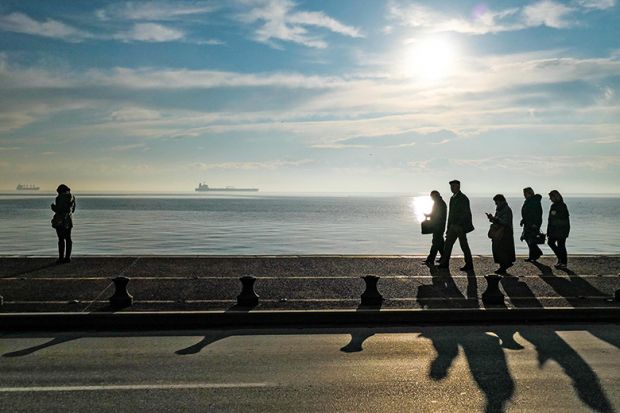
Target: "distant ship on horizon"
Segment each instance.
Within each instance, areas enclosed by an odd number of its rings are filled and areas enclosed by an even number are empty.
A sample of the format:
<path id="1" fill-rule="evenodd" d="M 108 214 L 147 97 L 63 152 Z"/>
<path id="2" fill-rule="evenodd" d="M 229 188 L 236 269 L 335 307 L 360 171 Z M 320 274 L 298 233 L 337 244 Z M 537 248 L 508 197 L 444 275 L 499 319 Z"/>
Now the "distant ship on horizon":
<path id="1" fill-rule="evenodd" d="M 18 184 L 16 188 L 16 190 L 22 190 L 37 191 L 41 188 L 40 187 L 33 184 Z"/>
<path id="2" fill-rule="evenodd" d="M 199 183 L 199 186 L 194 190 L 200 192 L 257 192 L 260 190 L 257 188 L 238 188 L 231 186 L 227 186 L 223 188 L 210 187 L 204 183 Z"/>

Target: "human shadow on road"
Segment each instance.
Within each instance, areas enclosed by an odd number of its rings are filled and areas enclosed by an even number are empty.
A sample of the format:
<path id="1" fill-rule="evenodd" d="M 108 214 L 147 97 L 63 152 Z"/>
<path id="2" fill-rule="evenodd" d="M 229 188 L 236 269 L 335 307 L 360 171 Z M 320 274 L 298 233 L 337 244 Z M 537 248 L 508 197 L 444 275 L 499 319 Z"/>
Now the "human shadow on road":
<path id="1" fill-rule="evenodd" d="M 419 304 L 422 308 L 436 309 L 457 308 L 479 308 L 479 304 L 477 294 L 477 282 L 475 274 L 473 271 L 467 273 L 467 280 L 466 295 L 463 294 L 455 282 L 449 270 L 432 267 L 429 269 L 432 277 L 432 284 L 419 285 L 416 297 Z"/>
<path id="2" fill-rule="evenodd" d="M 41 344 L 20 350 L 3 354 L 2 357 L 20 357 L 29 355 L 34 353 L 40 350 L 60 344 L 79 339 L 82 336 L 70 335 L 65 335 L 56 337 L 49 341 Z"/>

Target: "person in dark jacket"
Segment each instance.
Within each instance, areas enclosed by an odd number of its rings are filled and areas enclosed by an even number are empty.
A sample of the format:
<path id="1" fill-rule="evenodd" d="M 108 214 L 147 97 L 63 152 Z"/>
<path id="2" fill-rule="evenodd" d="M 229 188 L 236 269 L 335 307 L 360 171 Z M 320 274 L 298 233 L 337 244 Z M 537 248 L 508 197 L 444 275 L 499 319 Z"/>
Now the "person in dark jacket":
<path id="1" fill-rule="evenodd" d="M 464 254 L 465 266 L 459 269 L 462 271 L 473 271 L 473 260 L 466 234 L 474 230 L 469 199 L 460 191 L 460 183 L 457 179 L 449 182 L 453 195 L 450 200 L 447 228 L 444 249 L 439 267 L 442 268 L 449 268 L 449 262 L 453 246 L 457 239 Z"/>
<path id="2" fill-rule="evenodd" d="M 558 260 L 555 266 L 557 268 L 563 269 L 567 268 L 567 259 L 566 240 L 569 236 L 570 228 L 569 212 L 561 194 L 557 190 L 553 190 L 548 194 L 552 203 L 549 213 L 547 230 L 548 244 L 555 254 Z"/>
<path id="3" fill-rule="evenodd" d="M 537 243 L 537 237 L 540 232 L 542 224 L 542 214 L 543 212 L 541 204 L 542 196 L 535 193 L 531 187 L 523 188 L 523 194 L 525 199 L 521 211 L 522 218 L 519 225 L 524 228 L 520 239 L 528 244 L 529 254 L 526 261 L 531 262 L 536 262 L 543 254 Z"/>
<path id="4" fill-rule="evenodd" d="M 500 265 L 495 273 L 499 274 L 506 274 L 506 270 L 513 265 L 516 259 L 515 252 L 515 248 L 513 232 L 513 216 L 512 211 L 505 198 L 502 194 L 498 194 L 493 197 L 496 207 L 495 215 L 486 214 L 489 221 L 497 227 L 492 238 L 492 249 L 494 262 Z"/>
<path id="5" fill-rule="evenodd" d="M 447 211 L 447 206 L 445 202 L 438 191 L 434 190 L 430 194 L 433 201 L 433 205 L 431 213 L 426 215 L 430 220 L 433 230 L 432 245 L 428 256 L 424 263 L 428 265 L 433 265 L 438 252 L 442 255 L 444 247 L 444 240 L 443 235 L 446 227 Z"/>
<path id="6" fill-rule="evenodd" d="M 57 187 L 58 195 L 55 200 L 55 203 L 51 204 L 51 208 L 55 213 L 52 221 L 52 225 L 55 229 L 58 237 L 58 249 L 59 257 L 56 263 L 69 263 L 71 260 L 72 245 L 71 232 L 73 226 L 72 213 L 75 211 L 76 203 L 74 196 L 72 195 L 68 186 L 62 184 Z"/>

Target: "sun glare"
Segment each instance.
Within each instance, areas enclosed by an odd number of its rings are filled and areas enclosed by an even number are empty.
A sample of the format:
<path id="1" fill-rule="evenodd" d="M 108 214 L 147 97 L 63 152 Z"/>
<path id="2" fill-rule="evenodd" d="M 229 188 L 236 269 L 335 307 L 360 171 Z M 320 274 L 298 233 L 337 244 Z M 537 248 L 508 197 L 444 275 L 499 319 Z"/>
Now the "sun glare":
<path id="1" fill-rule="evenodd" d="M 420 223 L 425 220 L 425 214 L 429 214 L 431 212 L 434 202 L 430 196 L 419 196 L 413 198 L 411 202 L 412 207 L 416 218 Z"/>
<path id="2" fill-rule="evenodd" d="M 422 80 L 439 80 L 446 77 L 456 70 L 457 54 L 455 46 L 452 42 L 444 38 L 428 38 L 415 41 L 409 45 L 404 57 L 404 70 L 407 76 L 413 77 Z"/>

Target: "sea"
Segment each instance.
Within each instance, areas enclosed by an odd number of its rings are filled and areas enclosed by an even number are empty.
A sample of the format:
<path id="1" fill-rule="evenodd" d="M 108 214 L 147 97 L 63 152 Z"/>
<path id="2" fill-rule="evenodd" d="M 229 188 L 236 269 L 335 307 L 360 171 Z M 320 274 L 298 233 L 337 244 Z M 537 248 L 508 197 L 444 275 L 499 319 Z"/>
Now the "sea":
<path id="1" fill-rule="evenodd" d="M 115 194 L 75 193 L 77 201 L 73 231 L 74 255 L 284 255 L 349 254 L 423 255 L 428 253 L 432 236 L 421 234 L 420 221 L 431 206 L 430 197 L 417 195 L 325 194 Z M 0 255 L 52 256 L 56 254 L 56 234 L 50 223 L 53 213 L 50 208 L 55 194 L 21 194 L 17 192 L 0 194 Z M 569 254 L 620 254 L 620 197 L 564 197 L 571 215 L 571 232 L 567 244 Z M 481 255 L 491 254 L 491 244 L 487 236 L 489 224 L 484 214 L 495 210 L 491 196 L 470 196 L 475 228 L 468 236 L 472 252 Z M 519 240 L 520 209 L 524 199 L 516 197 L 507 199 L 513 211 L 517 254 L 527 254 L 527 246 Z M 543 202 L 545 226 L 550 203 L 547 198 Z M 453 254 L 461 254 L 457 243 Z M 552 254 L 546 245 L 543 252 Z"/>

